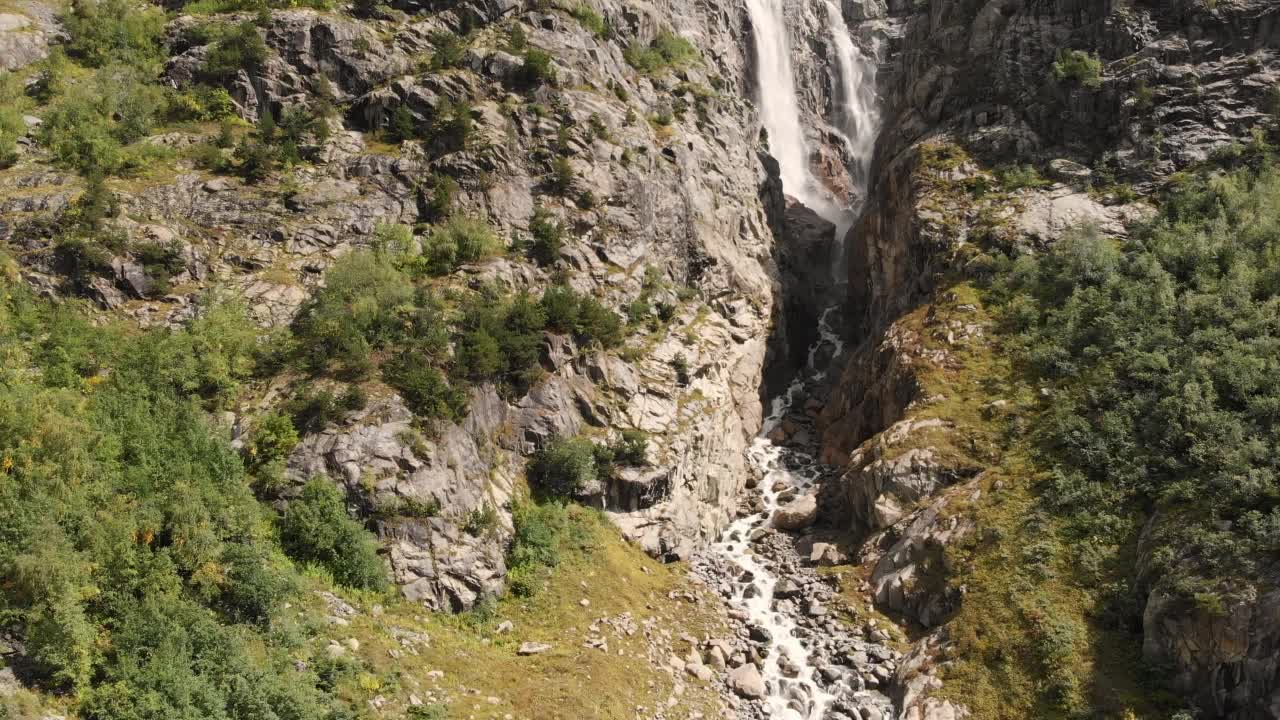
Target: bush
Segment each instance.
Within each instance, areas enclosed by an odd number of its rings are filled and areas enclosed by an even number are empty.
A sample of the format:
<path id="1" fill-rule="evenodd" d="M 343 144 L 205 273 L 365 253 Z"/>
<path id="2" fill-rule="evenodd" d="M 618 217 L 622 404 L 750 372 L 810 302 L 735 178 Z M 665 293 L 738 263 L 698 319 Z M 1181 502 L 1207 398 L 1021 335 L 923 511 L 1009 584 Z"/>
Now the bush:
<path id="1" fill-rule="evenodd" d="M 438 31 L 431 34 L 430 39 L 434 49 L 429 66 L 434 71 L 460 67 L 465 57 L 467 46 L 465 40 L 452 32 L 444 31 Z"/>
<path id="2" fill-rule="evenodd" d="M 370 354 L 373 349 L 385 347 L 402 337 L 403 322 L 401 313 L 413 306 L 414 290 L 408 278 L 393 266 L 388 258 L 366 251 L 355 251 L 337 262 L 326 274 L 326 284 L 301 310 L 294 324 L 300 359 L 313 371 L 335 370 L 343 375 L 355 378 L 364 377 L 372 368 Z"/>
<path id="3" fill-rule="evenodd" d="M 579 298 L 576 292 L 566 286 L 553 286 L 545 291 L 540 302 L 545 315 L 548 329 L 560 333 L 569 333 L 576 331 L 579 309 Z"/>
<path id="4" fill-rule="evenodd" d="M 499 241 L 488 224 L 478 219 L 464 216 L 452 216 L 442 225 L 433 230 L 427 244 L 428 268 L 432 274 L 443 275 L 454 271 L 459 265 L 476 262 L 500 254 L 502 247 Z"/>
<path id="5" fill-rule="evenodd" d="M 586 29 L 598 38 L 604 39 L 610 35 L 610 29 L 605 18 L 588 4 L 583 3 L 575 7 L 572 13 L 573 17 Z"/>
<path id="6" fill-rule="evenodd" d="M 197 368 L 196 344 L 182 338 L 193 331 L 129 331 L 90 323 L 75 304 L 36 300 L 21 283 L 0 287 L 0 372 L 6 389 L 0 396 L 0 521 L 0 564 L 6 577 L 0 589 L 6 624 L 24 640 L 25 680 L 44 690 L 73 692 L 77 716 L 89 718 L 289 717 L 298 720 L 324 720 L 339 708 L 311 672 L 294 670 L 288 651 L 265 627 L 294 587 L 294 574 L 273 543 L 264 507 L 253 498 L 243 464 L 222 430 L 212 427 L 201 403 L 175 382 L 174 364 Z"/>
<path id="7" fill-rule="evenodd" d="M 567 439 L 555 438 L 533 456 L 527 464 L 526 472 L 532 485 L 539 490 L 553 496 L 568 497 L 580 492 L 584 487 L 598 478 L 598 469 L 595 458 L 595 444 L 588 440 L 580 438 Z"/>
<path id="8" fill-rule="evenodd" d="M 563 243 L 563 232 L 560 224 L 549 211 L 542 207 L 536 207 L 529 225 L 532 241 L 529 248 L 529 257 L 541 265 L 552 265 L 559 259 Z"/>
<path id="9" fill-rule="evenodd" d="M 690 383 L 689 367 L 687 359 L 683 353 L 679 353 L 673 358 L 671 363 L 676 375 L 677 386 L 685 387 Z"/>
<path id="10" fill-rule="evenodd" d="M 374 538 L 358 523 L 348 516 L 340 490 L 328 480 L 317 477 L 306 484 L 298 498 L 290 501 L 281 523 L 281 540 L 290 556 L 300 561 L 317 563 L 331 572 L 335 580 L 350 587 L 375 589 L 385 585 L 385 571 Z"/>
<path id="11" fill-rule="evenodd" d="M 384 135 L 387 142 L 398 144 L 418 138 L 418 132 L 415 119 L 409 109 L 403 105 L 399 105 L 395 109 L 387 123 Z"/>
<path id="12" fill-rule="evenodd" d="M 532 87 L 545 84 L 554 85 L 557 79 L 557 75 L 552 56 L 545 51 L 528 46 L 524 51 L 521 65 L 516 74 L 517 83 L 525 87 Z"/>
<path id="13" fill-rule="evenodd" d="M 202 73 L 211 82 L 225 82 L 233 78 L 242 70 L 251 74 L 258 70 L 269 56 L 269 51 L 256 26 L 250 21 L 244 21 L 225 31 L 209 51 Z"/>
<path id="14" fill-rule="evenodd" d="M 698 60 L 698 52 L 691 43 L 669 31 L 660 31 L 648 47 L 633 42 L 624 52 L 624 59 L 639 71 L 647 75 L 657 75 L 668 70 L 686 66 Z"/>
<path id="15" fill-rule="evenodd" d="M 300 439 L 291 418 L 283 414 L 269 413 L 258 420 L 252 432 L 249 453 L 253 465 L 259 467 L 286 459 Z"/>
<path id="16" fill-rule="evenodd" d="M 1058 52 L 1057 58 L 1053 65 L 1053 75 L 1058 82 L 1073 81 L 1089 88 L 1099 88 L 1102 83 L 1102 62 L 1098 57 L 1085 51 L 1064 49 Z"/>
<path id="17" fill-rule="evenodd" d="M 26 135 L 27 129 L 24 119 L 31 105 L 21 78 L 15 74 L 7 71 L 0 71 L 0 170 L 11 165 L 17 160 L 17 140 Z"/>
<path id="18" fill-rule="evenodd" d="M 622 431 L 620 440 L 611 447 L 614 462 L 624 465 L 636 467 L 642 467 L 647 465 L 648 436 L 644 431 L 627 429 Z"/>
<path id="19" fill-rule="evenodd" d="M 1047 504 L 1069 520 L 1073 542 L 1109 546 L 1124 532 L 1141 533 L 1152 550 L 1151 576 L 1186 602 L 1227 590 L 1254 574 L 1277 545 L 1274 519 L 1280 514 L 1274 493 L 1251 478 L 1280 474 L 1276 456 L 1253 439 L 1280 437 L 1274 407 L 1280 407 L 1280 388 L 1268 370 L 1280 337 L 1272 320 L 1280 289 L 1280 265 L 1272 242 L 1280 222 L 1280 172 L 1271 168 L 1183 180 L 1163 202 L 1159 215 L 1122 245 L 1087 226 L 1068 233 L 1043 256 L 1018 258 L 992 287 L 994 296 L 1003 300 L 1002 320 L 1028 370 L 1042 383 L 1055 385 L 1054 399 L 1037 431 L 1057 465 L 1043 488 Z M 1157 520 L 1142 526 L 1155 507 Z"/>
<path id="20" fill-rule="evenodd" d="M 1014 191 L 1026 188 L 1036 188 L 1050 186 L 1052 182 L 1044 179 L 1033 165 L 1021 164 L 1023 165 L 1011 165 L 997 170 L 997 178 L 1003 188 L 1007 191 Z"/>
<path id="21" fill-rule="evenodd" d="M 455 198 L 459 190 L 459 185 L 453 178 L 446 175 L 434 174 L 427 185 L 429 192 L 426 202 L 426 215 L 429 220 L 435 222 L 442 221 L 452 214 L 454 206 Z"/>
<path id="22" fill-rule="evenodd" d="M 65 46 L 67 53 L 89 67 L 103 67 L 113 63 L 122 63 L 139 68 L 149 68 L 161 58 L 161 43 L 165 22 L 165 15 L 161 9 L 144 2 L 135 2 L 131 0 L 74 0 L 69 11 L 60 16 L 67 35 Z"/>
<path id="23" fill-rule="evenodd" d="M 572 165 L 568 159 L 562 156 L 552 159 L 549 185 L 552 191 L 559 195 L 566 196 L 571 192 L 575 178 L 575 174 Z"/>
<path id="24" fill-rule="evenodd" d="M 399 392 L 411 410 L 420 417 L 455 422 L 465 416 L 468 400 L 464 390 L 449 383 L 439 370 L 422 362 L 420 358 L 407 353 L 403 353 L 384 369 L 384 379 Z"/>
<path id="25" fill-rule="evenodd" d="M 473 128 L 472 108 L 469 102 L 462 101 L 457 103 L 442 102 L 438 108 L 433 124 L 433 142 L 438 153 L 445 153 L 465 150 Z"/>
<path id="26" fill-rule="evenodd" d="M 587 296 L 580 299 L 575 329 L 575 333 L 581 341 L 588 344 L 594 342 L 605 348 L 611 348 L 620 345 L 624 339 L 624 326 L 619 316 L 592 297 Z"/>
<path id="27" fill-rule="evenodd" d="M 170 120 L 179 122 L 188 121 L 202 122 L 224 120 L 235 117 L 235 104 L 227 90 L 220 87 L 211 87 L 204 85 L 197 85 L 182 91 L 176 91 L 170 95 L 168 102 L 167 116 Z"/>
<path id="28" fill-rule="evenodd" d="M 72 85 L 54 101 L 44 116 L 41 128 L 41 140 L 51 151 L 56 161 L 75 168 L 85 175 L 100 174 L 120 174 L 142 167 L 149 157 L 162 150 L 152 147 L 126 147 L 148 136 L 167 106 L 164 92 L 138 71 L 124 66 L 112 66 L 95 72 L 86 79 Z"/>

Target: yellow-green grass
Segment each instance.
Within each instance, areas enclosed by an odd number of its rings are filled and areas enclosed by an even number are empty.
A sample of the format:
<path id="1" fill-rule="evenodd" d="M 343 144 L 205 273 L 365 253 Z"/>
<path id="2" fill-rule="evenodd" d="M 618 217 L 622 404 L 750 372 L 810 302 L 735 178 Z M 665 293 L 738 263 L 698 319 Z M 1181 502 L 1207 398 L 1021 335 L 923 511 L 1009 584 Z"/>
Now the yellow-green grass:
<path id="1" fill-rule="evenodd" d="M 636 717 L 638 706 L 654 709 L 672 697 L 675 679 L 664 670 L 665 654 L 651 663 L 644 621 L 654 617 L 653 632 L 670 631 L 673 651 L 683 655 L 688 646 L 675 637 L 682 631 L 698 637 L 723 633 L 712 596 L 697 590 L 686 577 L 684 567 L 660 565 L 623 540 L 618 531 L 594 511 L 574 507 L 570 513 L 589 531 L 589 550 L 570 552 L 551 575 L 545 588 L 531 598 L 506 597 L 490 610 L 455 616 L 430 613 L 416 603 L 385 597 L 340 593 L 361 610 L 348 626 L 325 627 L 310 652 L 322 655 L 326 638 L 358 640 L 362 669 L 340 683 L 339 693 L 361 707 L 378 695 L 387 700 L 382 715 L 396 718 L 406 713 L 410 693 L 423 700 L 448 697 L 448 718 L 527 718 L 539 720 Z M 690 677 L 682 677 L 686 689 L 666 717 L 721 716 L 717 693 Z M 629 637 L 600 622 L 598 634 L 589 631 L 592 621 L 629 612 L 639 630 Z M 391 635 L 392 627 L 425 633 L 431 640 L 413 654 Z M 298 609 L 299 617 L 324 617 L 324 602 L 316 595 Z M 525 641 L 550 643 L 552 650 L 524 658 L 515 651 Z M 608 651 L 583 646 L 588 634 L 606 638 Z M 698 603 L 668 596 L 674 591 L 699 593 Z M 513 622 L 514 631 L 502 634 L 496 630 L 504 619 Z M 436 680 L 427 676 L 433 669 L 445 673 Z M 371 612 L 375 602 L 383 606 L 380 616 Z M 318 580 L 315 590 L 327 586 Z"/>

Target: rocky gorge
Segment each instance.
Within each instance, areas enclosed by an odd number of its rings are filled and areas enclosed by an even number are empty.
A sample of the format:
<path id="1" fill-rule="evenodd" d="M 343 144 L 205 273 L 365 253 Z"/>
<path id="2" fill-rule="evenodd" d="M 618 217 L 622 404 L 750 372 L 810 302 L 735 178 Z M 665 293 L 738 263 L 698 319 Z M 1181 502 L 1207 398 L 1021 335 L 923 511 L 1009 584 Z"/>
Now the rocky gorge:
<path id="1" fill-rule="evenodd" d="M 266 346 L 301 328 L 346 257 L 397 255 L 397 264 L 429 263 L 451 217 L 487 226 L 499 248 L 424 274 L 452 322 L 469 323 L 461 298 L 479 296 L 496 306 L 565 289 L 623 318 L 624 337 L 609 346 L 569 325 L 538 327 L 528 369 L 453 380 L 465 412 L 434 418 L 392 377 L 394 346 L 369 342 L 378 373 L 358 379 L 274 360 L 211 418 L 252 468 L 270 418 L 322 393 L 363 398 L 305 425 L 253 490 L 269 509 L 286 514 L 317 478 L 339 489 L 346 512 L 373 534 L 397 596 L 414 608 L 478 619 L 484 648 L 537 663 L 579 643 L 584 663 L 568 674 L 591 680 L 594 658 L 632 653 L 655 700 L 635 698 L 628 716 L 944 720 L 981 717 L 1156 717 L 1151 706 L 1106 687 L 1069 706 L 1039 704 L 1056 668 L 968 617 L 1011 581 L 978 571 L 1011 536 L 998 511 L 1020 506 L 1017 525 L 1038 525 L 1048 513 L 1019 493 L 1040 465 L 1007 469 L 1031 416 L 1054 402 L 1049 386 L 1017 387 L 998 315 L 972 287 L 994 274 L 992 255 L 1043 254 L 1081 225 L 1126 243 L 1181 174 L 1263 142 L 1280 117 L 1280 6 L 1266 0 L 1111 1 L 595 0 L 578 4 L 517 0 L 397 1 L 382 5 L 205 8 L 165 3 L 156 85 L 192 103 L 215 91 L 243 144 L 221 148 L 208 116 L 158 125 L 134 141 L 156 157 L 144 171 L 78 173 L 54 150 L 55 110 L 25 99 L 0 183 L 0 238 L 23 284 L 45 298 L 84 298 L 97 319 L 165 332 L 205 318 L 216 296 L 241 301 Z M 1259 573 L 1223 608 L 1187 607 L 1155 558 L 1161 519 L 1153 515 L 1134 547 L 1124 630 L 1099 630 L 1101 610 L 1073 608 L 1097 646 L 1130 643 L 1114 655 L 1169 671 L 1159 707 L 1241 720 L 1280 718 L 1275 573 Z M 512 598 L 528 500 L 546 495 L 527 469 L 560 441 L 579 438 L 610 452 L 639 436 L 639 458 L 604 461 L 568 494 L 575 504 L 599 510 L 630 544 L 688 574 L 694 591 L 627 574 L 629 605 L 595 613 L 586 594 L 614 586 L 591 570 L 561 593 L 584 596 L 544 614 L 572 624 L 524 636 L 538 612 L 519 599 L 522 625 L 483 624 L 498 598 Z M 0 62 L 37 99 L 65 60 L 62 9 L 26 2 L 0 15 Z M 91 255 L 66 244 L 97 184 L 113 196 Z M 381 604 L 333 599 L 324 625 L 341 634 L 353 620 L 386 630 Z M 263 126 L 288 135 L 294 156 L 256 177 L 247 170 Z M 402 707 L 388 682 L 363 691 L 370 716 L 418 717 L 407 681 Z M 250 28 L 262 57 L 216 73 L 234 28 Z M 443 341 L 455 366 L 477 328 L 465 327 Z M 4 656 L 23 668 L 24 633 L 6 631 Z M 397 631 L 393 660 L 431 644 Z M 700 606 L 716 619 L 698 629 L 681 603 Z M 531 250 L 550 227 L 557 240 L 550 258 Z M 1111 656 L 1097 650 L 1087 673 L 1105 675 Z M 360 648 L 334 636 L 330 661 Z M 496 700 L 467 717 L 496 717 L 507 699 Z M 441 703 L 460 713 L 465 685 Z M 583 681 L 575 701 L 607 689 Z M 1029 681 L 999 669 L 1021 661 Z M 429 352 L 403 351 L 425 367 Z M 109 119 L 126 125 L 127 105 Z"/>

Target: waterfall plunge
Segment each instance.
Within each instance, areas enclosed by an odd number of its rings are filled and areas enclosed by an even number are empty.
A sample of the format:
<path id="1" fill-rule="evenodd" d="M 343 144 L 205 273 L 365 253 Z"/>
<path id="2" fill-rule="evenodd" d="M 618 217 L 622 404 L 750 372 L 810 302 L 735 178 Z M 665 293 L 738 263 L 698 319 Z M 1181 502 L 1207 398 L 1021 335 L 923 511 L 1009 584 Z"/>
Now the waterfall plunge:
<path id="1" fill-rule="evenodd" d="M 767 132 L 770 151 L 779 164 L 784 191 L 830 222 L 847 228 L 851 222 L 848 209 L 838 204 L 812 174 L 809 165 L 809 156 L 792 69 L 791 48 L 783 10 L 783 0 L 747 0 L 747 6 L 755 35 L 759 89 L 759 105 L 762 121 Z"/>
<path id="2" fill-rule="evenodd" d="M 790 40 L 786 26 L 782 0 L 747 0 L 746 4 L 755 34 L 759 103 L 762 121 L 768 133 L 770 151 L 779 163 L 784 191 L 836 226 L 838 238 L 842 238 L 854 221 L 857 209 L 837 200 L 812 173 L 809 162 L 809 152 L 794 82 Z M 875 90 L 875 61 L 862 53 L 852 41 L 838 6 L 834 0 L 825 0 L 839 82 L 838 103 L 834 128 L 850 155 L 853 180 L 860 193 L 865 191 L 877 131 L 878 117 Z"/>
<path id="3" fill-rule="evenodd" d="M 846 147 L 852 163 L 851 171 L 854 185 L 863 195 L 859 200 L 865 200 L 865 192 L 870 179 L 870 166 L 877 136 L 880 118 L 876 94 L 876 53 L 874 47 L 870 57 L 862 52 L 852 41 L 839 6 L 835 0 L 825 0 L 840 79 L 837 114 L 835 127 Z"/>

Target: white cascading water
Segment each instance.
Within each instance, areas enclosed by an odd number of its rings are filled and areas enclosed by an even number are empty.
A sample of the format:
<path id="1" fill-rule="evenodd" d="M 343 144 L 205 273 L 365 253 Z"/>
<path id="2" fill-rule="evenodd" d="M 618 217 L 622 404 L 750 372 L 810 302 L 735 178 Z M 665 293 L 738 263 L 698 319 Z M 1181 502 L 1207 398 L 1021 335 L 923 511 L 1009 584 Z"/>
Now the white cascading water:
<path id="1" fill-rule="evenodd" d="M 840 77 L 837 117 L 834 127 L 840 135 L 852 162 L 851 171 L 855 187 L 864 191 L 869 182 L 870 164 L 879 127 L 879 106 L 876 100 L 876 50 L 874 45 L 870 54 L 863 53 L 853 41 L 838 4 L 833 0 L 825 0 L 835 57 Z"/>
<path id="2" fill-rule="evenodd" d="M 773 595 L 780 578 L 751 549 L 753 534 L 768 527 L 783 493 L 812 493 L 823 469 L 811 455 L 801 450 L 776 445 L 766 437 L 781 423 L 807 384 L 818 386 L 827 372 L 816 367 L 822 356 L 829 362 L 842 351 L 842 340 L 828 323 L 837 312 L 834 305 L 819 318 L 820 338 L 809 351 L 809 372 L 799 374 L 787 391 L 775 398 L 761 432 L 749 450 L 749 460 L 760 472 L 763 510 L 731 523 L 713 549 L 742 571 L 732 590 L 732 603 L 746 611 L 752 624 L 768 631 L 770 642 L 761 673 L 766 685 L 765 716 L 775 720 L 822 720 L 837 698 L 820 683 L 794 618 L 779 610 Z M 838 203 L 810 171 L 809 156 L 792 70 L 791 49 L 781 0 L 746 0 L 756 40 L 761 118 L 769 137 L 770 152 L 778 161 L 785 192 L 837 226 L 837 238 L 842 240 L 859 209 Z M 850 155 L 852 180 L 860 191 L 865 189 L 877 130 L 874 59 L 866 57 L 853 43 L 838 7 L 832 0 L 824 0 L 832 27 L 834 59 L 841 87 L 835 122 Z"/>
<path id="3" fill-rule="evenodd" d="M 782 0 L 747 0 L 747 6 L 755 36 L 760 117 L 768 135 L 770 154 L 778 161 L 784 191 L 836 226 L 841 238 L 852 222 L 851 210 L 837 202 L 810 171 L 808 143 L 806 139 L 792 70 L 791 45 L 786 25 Z"/>

